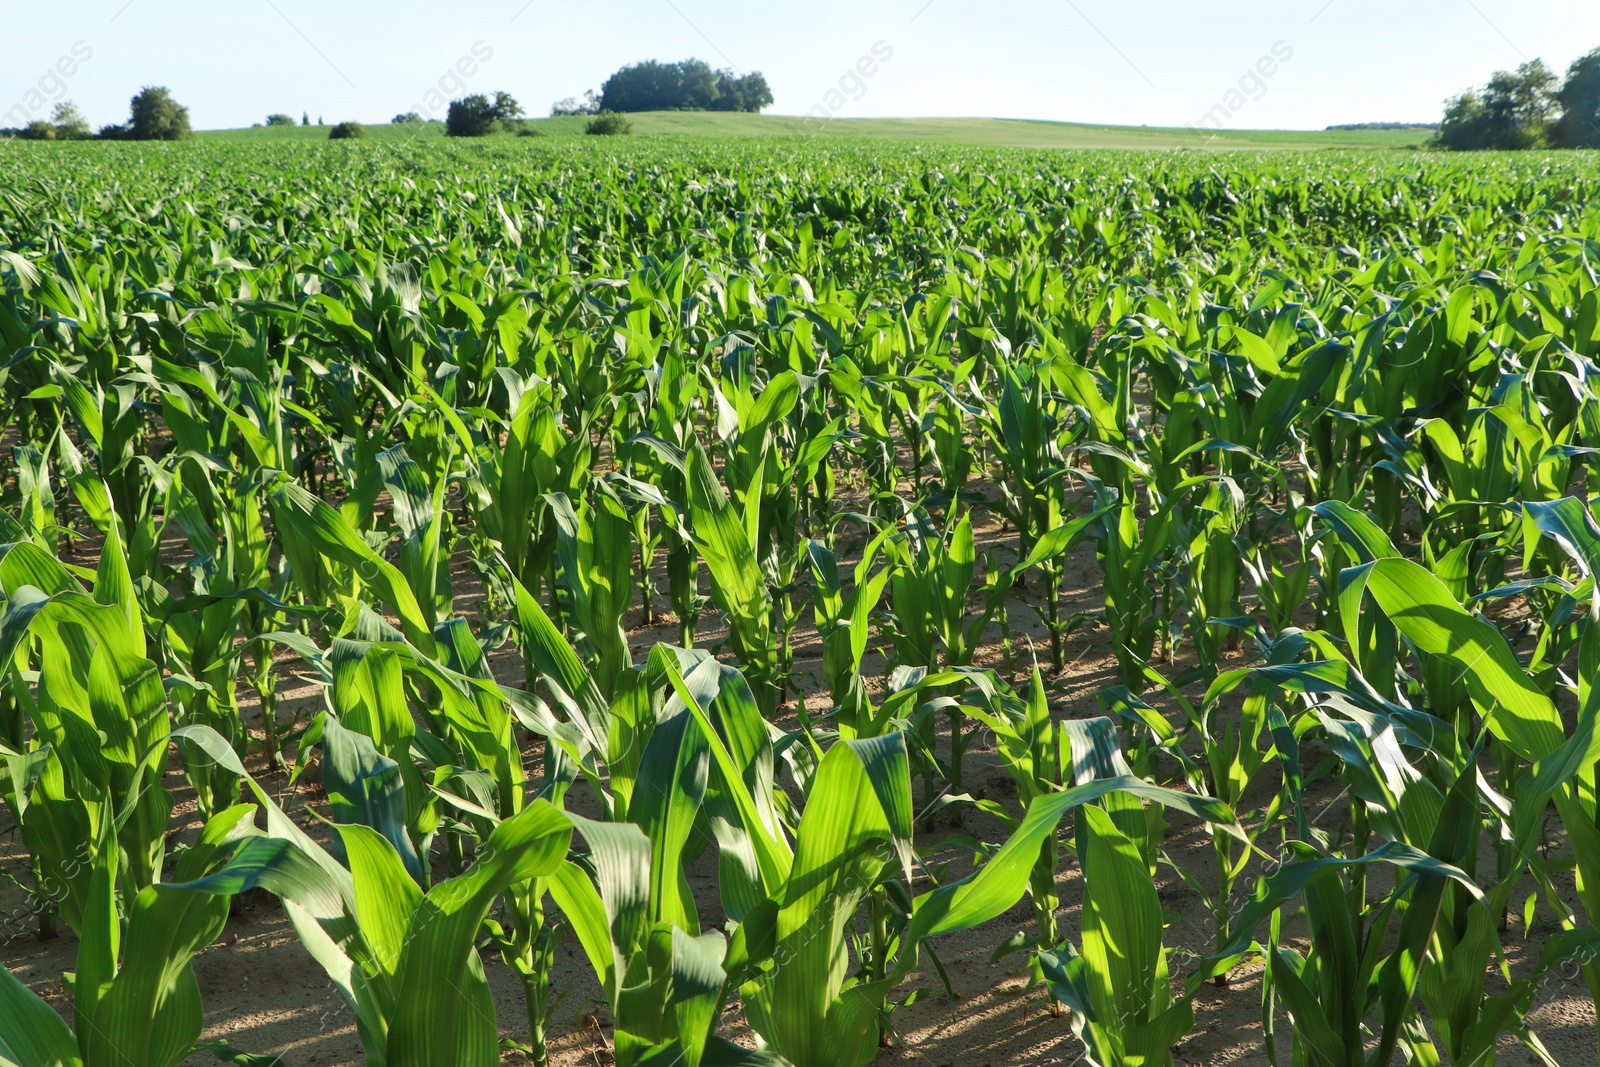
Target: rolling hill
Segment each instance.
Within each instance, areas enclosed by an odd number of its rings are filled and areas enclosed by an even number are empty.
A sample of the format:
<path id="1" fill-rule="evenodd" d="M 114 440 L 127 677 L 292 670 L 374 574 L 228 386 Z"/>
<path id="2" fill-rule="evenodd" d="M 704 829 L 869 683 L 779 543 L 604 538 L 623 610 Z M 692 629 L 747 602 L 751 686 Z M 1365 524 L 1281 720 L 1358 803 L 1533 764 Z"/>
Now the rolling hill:
<path id="1" fill-rule="evenodd" d="M 1027 120 L 964 118 L 879 119 L 836 118 L 825 122 L 790 116 L 694 112 L 656 112 L 631 115 L 636 135 L 711 138 L 798 137 L 854 138 L 1002 147 L 1082 149 L 1285 149 L 1289 150 L 1406 148 L 1422 145 L 1430 135 L 1424 130 L 1344 130 L 1322 131 L 1257 130 L 1199 131 L 1181 128 L 1111 126 Z M 199 132 L 205 140 L 326 140 L 328 127 L 265 127 Z M 367 127 L 374 139 L 443 138 L 443 123 L 435 122 L 420 125 L 373 124 Z M 581 137 L 587 119 L 580 117 L 533 119 L 528 124 L 550 137 Z"/>

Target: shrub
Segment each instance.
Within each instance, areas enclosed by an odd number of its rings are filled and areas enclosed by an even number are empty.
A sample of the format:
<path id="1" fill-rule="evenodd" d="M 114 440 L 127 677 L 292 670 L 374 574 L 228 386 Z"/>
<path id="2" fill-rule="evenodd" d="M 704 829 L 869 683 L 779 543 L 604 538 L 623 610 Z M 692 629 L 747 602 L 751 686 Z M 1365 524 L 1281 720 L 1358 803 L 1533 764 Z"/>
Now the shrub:
<path id="1" fill-rule="evenodd" d="M 522 107 L 509 93 L 497 92 L 492 99 L 484 94 L 475 94 L 451 103 L 446 119 L 446 134 L 452 137 L 481 137 L 491 135 L 524 114 Z"/>
<path id="2" fill-rule="evenodd" d="M 603 112 L 587 124 L 585 130 L 586 134 L 598 136 L 615 136 L 632 134 L 633 130 L 631 121 L 623 115 L 613 112 Z"/>
<path id="3" fill-rule="evenodd" d="M 19 135 L 22 139 L 31 140 L 57 140 L 57 132 L 55 126 L 43 120 L 35 120 L 20 131 Z"/>
<path id="4" fill-rule="evenodd" d="M 339 123 L 332 128 L 329 136 L 329 140 L 346 139 L 367 139 L 369 135 L 367 129 L 359 122 L 344 121 Z"/>
<path id="5" fill-rule="evenodd" d="M 275 113 L 267 116 L 265 125 L 269 127 L 286 127 L 295 126 L 296 123 L 292 116 L 284 113 Z"/>
<path id="6" fill-rule="evenodd" d="M 421 115 L 414 111 L 396 115 L 391 121 L 392 125 L 411 124 L 422 124 L 424 120 Z"/>

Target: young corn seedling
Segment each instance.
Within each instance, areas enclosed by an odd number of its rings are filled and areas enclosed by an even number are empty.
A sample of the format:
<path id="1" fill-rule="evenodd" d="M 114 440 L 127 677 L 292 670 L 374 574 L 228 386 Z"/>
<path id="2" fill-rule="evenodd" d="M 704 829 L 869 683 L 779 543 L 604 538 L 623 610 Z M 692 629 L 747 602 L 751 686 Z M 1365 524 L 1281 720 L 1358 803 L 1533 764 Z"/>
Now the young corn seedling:
<path id="1" fill-rule="evenodd" d="M 702 599 L 697 590 L 698 557 L 687 525 L 689 514 L 686 466 L 688 450 L 695 438 L 695 408 L 703 394 L 702 377 L 693 373 L 680 347 L 673 345 L 660 352 L 659 363 L 646 373 L 646 388 L 637 395 L 642 408 L 637 417 L 642 431 L 632 439 L 632 474 L 638 480 L 655 486 L 663 500 L 659 506 L 670 602 L 679 620 L 680 647 L 693 648 Z"/>
<path id="2" fill-rule="evenodd" d="M 978 808 L 1002 820 L 1013 833 L 1020 828 L 1035 800 L 1103 779 L 1132 777 L 1131 771 L 1119 747 L 1115 727 L 1109 719 L 1052 721 L 1042 677 L 1036 667 L 1026 700 L 1019 697 L 990 672 L 964 671 L 978 702 L 961 710 L 993 731 L 1002 764 L 1016 785 L 1021 817 L 990 800 L 976 801 Z M 1043 840 L 1029 872 L 1028 893 L 1033 903 L 1037 932 L 1033 937 L 1014 936 L 997 948 L 993 960 L 1020 949 L 1030 949 L 1030 965 L 1040 979 L 1038 951 L 1059 944 L 1061 935 L 1059 923 L 1060 895 L 1055 881 L 1060 859 L 1058 842 L 1052 835 Z M 1164 825 L 1157 806 L 1146 809 L 1138 799 L 1114 794 L 1104 804 L 1148 858 L 1154 856 Z"/>
<path id="3" fill-rule="evenodd" d="M 653 841 L 640 827 L 631 823 L 599 823 L 571 816 L 594 856 L 594 876 L 569 860 L 551 881 L 551 894 L 571 920 L 609 1000 L 615 1021 L 615 1056 L 619 1067 L 678 1061 L 690 1067 L 783 1067 L 788 1061 L 769 1051 L 752 1051 L 714 1034 L 723 1007 L 760 955 L 771 951 L 772 909 L 738 926 L 731 940 L 718 932 L 696 934 L 661 916 L 664 902 L 652 872 Z M 764 936 L 766 943 L 751 944 L 751 938 Z"/>
<path id="4" fill-rule="evenodd" d="M 592 666 L 591 673 L 604 696 L 614 697 L 620 674 L 632 665 L 632 657 L 622 623 L 633 599 L 633 524 L 622 501 L 601 483 L 596 485 L 590 499 L 575 505 L 560 493 L 546 500 L 558 530 L 557 558 L 560 566 L 560 582 L 568 597 L 572 620 L 581 636 L 580 645 Z"/>
<path id="5" fill-rule="evenodd" d="M 695 544 L 711 577 L 714 601 L 727 620 L 731 642 L 766 717 L 773 718 L 780 697 L 778 653 L 773 631 L 774 603 L 754 546 L 760 543 L 760 491 L 758 483 L 747 490 L 742 510 L 736 511 L 712 470 L 710 459 L 697 441 L 689 455 L 687 469 L 690 513 Z M 762 464 L 753 475 L 759 481 L 765 468 Z"/>
<path id="6" fill-rule="evenodd" d="M 799 534 L 800 517 L 807 512 L 806 492 L 841 436 L 842 419 L 826 420 L 820 404 L 816 378 L 787 371 L 774 375 L 756 396 L 745 359 L 753 350 L 734 344 L 721 361 L 724 375 L 710 392 L 718 410 L 717 430 L 723 441 L 723 481 L 746 515 L 757 509 L 751 545 L 768 584 L 773 603 L 772 621 L 777 641 L 778 674 L 785 688 L 792 669 L 791 633 L 801 614 L 793 595 L 801 586 L 800 576 L 807 566 L 806 539 Z"/>
<path id="7" fill-rule="evenodd" d="M 874 714 L 862 674 L 862 662 L 868 648 L 872 613 L 876 610 L 890 580 L 891 570 L 885 566 L 872 571 L 892 530 L 886 528 L 868 544 L 853 571 L 853 583 L 848 593 L 844 589 L 834 552 L 820 541 L 810 541 L 809 552 L 814 588 L 812 600 L 817 630 L 823 643 L 823 669 L 841 735 L 849 739 L 870 734 Z"/>
<path id="8" fill-rule="evenodd" d="M 64 979 L 73 999 L 73 1025 L 69 1025 L 7 969 L 0 968 L 0 1057 L 17 1067 L 172 1067 L 195 1052 L 204 1022 L 199 987 L 190 961 L 220 936 L 228 915 L 228 890 L 149 884 L 130 896 L 118 888 L 122 874 L 112 809 L 102 810 L 93 859 L 86 863 L 88 884 L 79 925 L 80 942 L 76 970 Z"/>
<path id="9" fill-rule="evenodd" d="M 987 401 L 979 421 L 988 440 L 998 454 L 1002 475 L 1000 509 L 1019 534 L 1019 557 L 1029 559 L 1044 536 L 1063 525 L 1065 510 L 1065 481 L 1069 471 L 1058 440 L 1064 413 L 1058 399 L 1046 391 L 1047 365 L 1022 369 L 1006 368 L 998 399 Z M 1043 564 L 1043 589 L 1041 598 L 1052 641 L 1052 664 L 1058 672 L 1065 666 L 1063 638 L 1065 630 L 1059 619 L 1059 599 L 1062 570 L 1055 557 L 1046 555 L 1036 562 Z"/>
<path id="10" fill-rule="evenodd" d="M 1236 963 L 1249 947 L 1262 920 L 1273 916 L 1273 935 L 1264 949 L 1269 987 L 1263 1010 L 1270 1013 L 1274 998 L 1281 998 L 1294 1026 L 1294 1061 L 1324 1067 L 1362 1067 L 1389 1062 L 1396 1048 L 1405 1043 L 1409 1056 L 1437 1054 L 1425 1032 L 1415 1025 L 1417 981 L 1437 945 L 1434 935 L 1445 895 L 1452 885 L 1462 887 L 1473 899 L 1472 907 L 1484 907 L 1482 892 L 1452 860 L 1465 860 L 1477 831 L 1476 777 L 1471 772 L 1460 775 L 1445 797 L 1435 789 L 1431 821 L 1413 808 L 1409 831 L 1427 835 L 1426 849 L 1396 839 L 1358 858 L 1322 857 L 1310 845 L 1294 845 L 1300 860 L 1259 881 L 1237 924 L 1232 940 L 1191 977 L 1192 987 L 1209 974 Z M 1281 946 L 1277 914 L 1282 905 L 1300 896 L 1310 928 L 1311 952 L 1304 955 Z M 1368 904 L 1355 881 L 1347 885 L 1342 875 L 1380 862 L 1396 866 L 1396 886 L 1383 900 Z M 1369 1055 L 1366 1050 L 1365 1020 L 1377 1013 L 1377 1048 Z"/>
<path id="11" fill-rule="evenodd" d="M 512 887 L 554 875 L 565 860 L 573 828 L 570 818 L 545 801 L 537 801 L 494 829 L 477 860 L 458 877 L 438 883 L 424 894 L 387 836 L 357 822 L 336 826 L 349 869 L 315 844 L 246 773 L 223 739 L 202 726 L 179 732 L 239 775 L 266 811 L 267 830 L 250 835 L 216 872 L 186 885 L 193 890 L 236 893 L 261 886 L 280 898 L 299 936 L 353 1010 L 367 1061 L 394 1067 L 420 1067 L 424 1064 L 487 1067 L 500 1062 L 500 1040 L 492 997 L 475 943 L 493 905 Z"/>
<path id="12" fill-rule="evenodd" d="M 988 611 L 968 625 L 967 604 L 976 568 L 976 555 L 970 517 L 964 515 L 946 537 L 935 529 L 926 511 L 909 508 L 902 534 L 883 543 L 890 563 L 893 629 L 891 634 L 900 664 L 937 672 L 941 659 L 946 670 L 969 665 L 976 643 L 998 604 L 991 598 Z M 936 792 L 935 717 L 928 714 L 920 716 L 919 733 L 924 761 L 924 806 L 932 805 Z M 950 730 L 950 757 L 945 777 L 953 791 L 960 792 L 965 742 L 960 713 L 952 709 L 948 715 Z"/>
<path id="13" fill-rule="evenodd" d="M 535 595 L 547 587 L 553 602 L 556 587 L 554 565 L 558 531 L 548 512 L 545 494 L 564 493 L 571 497 L 579 495 L 587 479 L 592 445 L 587 433 L 568 434 L 557 416 L 554 385 L 526 380 L 508 372 L 501 375 L 509 395 L 510 411 L 502 447 L 497 432 L 475 443 L 474 474 L 468 481 L 470 508 L 481 536 L 497 547 L 512 575 Z M 491 552 L 478 560 L 479 571 L 488 575 L 499 573 Z"/>
<path id="14" fill-rule="evenodd" d="M 404 575 L 430 629 L 451 615 L 453 600 L 450 561 L 456 537 L 445 505 L 454 446 L 447 443 L 439 449 L 443 470 L 427 472 L 412 459 L 406 447 L 398 446 L 378 454 L 378 467 L 393 504 L 392 518 L 400 541 L 397 568 Z M 419 445 L 414 438 L 409 447 L 415 450 Z"/>
<path id="15" fill-rule="evenodd" d="M 427 654 L 435 651 L 430 618 L 434 604 L 424 608 L 403 572 L 377 552 L 340 512 L 286 478 L 268 494 L 276 528 L 284 534 L 285 553 L 295 580 L 309 602 L 315 603 L 320 595 L 339 596 L 348 616 L 359 606 L 361 590 L 369 586 L 396 616 L 407 639 Z"/>
<path id="16" fill-rule="evenodd" d="M 90 875 L 85 859 L 104 811 L 117 812 L 117 842 L 124 856 L 121 894 L 128 901 L 159 878 L 172 799 L 160 783 L 170 722 L 158 668 L 147 657 L 142 618 L 113 520 L 91 596 L 65 567 L 30 541 L 0 547 L 0 587 L 7 606 L 0 624 L 0 662 L 10 667 L 3 683 L 30 720 L 34 731 L 24 747 L 0 749 L 8 768 L 7 797 L 45 882 L 36 888 L 57 901 L 70 926 L 78 931 L 86 905 Z M 27 679 L 16 666 L 25 642 L 32 644 L 38 680 Z"/>
<path id="17" fill-rule="evenodd" d="M 1139 844 L 1122 833 L 1110 813 L 1088 804 L 1078 811 L 1078 857 L 1084 880 L 1081 951 L 1068 942 L 1039 955 L 1038 966 L 1053 997 L 1070 1007 L 1072 1030 L 1085 1047 L 1087 1061 L 1095 1067 L 1172 1067 L 1172 1046 L 1194 1027 L 1194 1014 L 1188 997 L 1174 997 L 1163 938 L 1164 920 L 1161 902 Z"/>
<path id="18" fill-rule="evenodd" d="M 777 1056 L 745 1051 L 714 1034 L 721 1010 L 757 961 L 772 950 L 773 907 L 756 904 L 748 869 L 751 843 L 719 772 L 712 771 L 706 726 L 686 709 L 683 699 L 705 700 L 716 717 L 715 742 L 737 752 L 745 771 L 738 780 L 767 819 L 777 820 L 772 798 L 773 752 L 752 694 L 737 671 L 679 649 L 655 653 L 642 681 L 654 689 L 658 681 L 669 693 L 650 731 L 639 738 L 643 749 L 626 803 L 627 822 L 597 823 L 574 819 L 594 857 L 593 876 L 569 861 L 550 884 L 550 892 L 570 920 L 606 992 L 616 1023 L 616 1054 L 621 1064 L 643 1063 L 665 1054 L 695 1064 L 777 1064 Z M 685 871 L 686 851 L 706 803 L 721 845 L 725 910 L 738 921 L 731 940 L 716 932 L 703 932 Z M 672 694 L 672 679 L 684 688 Z"/>

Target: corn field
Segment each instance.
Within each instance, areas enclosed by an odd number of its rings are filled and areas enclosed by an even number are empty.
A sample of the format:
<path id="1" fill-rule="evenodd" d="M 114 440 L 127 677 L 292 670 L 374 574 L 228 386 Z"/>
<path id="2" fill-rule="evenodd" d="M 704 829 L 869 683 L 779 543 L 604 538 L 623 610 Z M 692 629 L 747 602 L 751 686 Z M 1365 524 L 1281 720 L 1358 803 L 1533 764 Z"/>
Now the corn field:
<path id="1" fill-rule="evenodd" d="M 252 966 L 233 929 L 243 908 L 268 908 L 291 929 L 305 987 L 332 986 L 367 1064 L 406 1067 L 611 1062 L 627 1067 L 861 1067 L 915 1050 L 907 1019 L 963 1016 L 947 945 L 982 934 L 980 987 L 1011 978 L 1054 1062 L 1133 1067 L 1199 1062 L 1197 1013 L 1229 1000 L 1251 1021 L 1247 1062 L 1300 1067 L 1596 1063 L 1593 999 L 1600 996 L 1600 530 L 1589 506 L 1600 472 L 1600 175 L 1581 157 L 1078 155 L 793 142 L 622 145 L 0 145 L 0 853 L 6 968 L 0 980 L 0 1065 L 172 1067 L 198 1054 L 247 1065 L 312 1062 L 232 1033 L 207 1009 L 197 959 Z M 1553 982 L 1582 997 L 1581 1039 L 1552 1052 L 1537 1019 Z M 41 940 L 76 957 L 64 976 L 16 965 Z"/>

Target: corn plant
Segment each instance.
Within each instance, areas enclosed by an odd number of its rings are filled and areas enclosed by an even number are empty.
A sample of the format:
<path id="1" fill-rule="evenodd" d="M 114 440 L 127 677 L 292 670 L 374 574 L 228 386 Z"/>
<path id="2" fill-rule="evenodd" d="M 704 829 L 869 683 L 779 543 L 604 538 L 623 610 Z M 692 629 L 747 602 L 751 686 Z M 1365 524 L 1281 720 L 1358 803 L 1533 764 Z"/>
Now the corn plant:
<path id="1" fill-rule="evenodd" d="M 201 999 L 191 960 L 220 936 L 228 914 L 228 892 L 166 885 L 146 885 L 128 900 L 124 914 L 118 905 L 121 868 L 112 811 L 107 807 L 101 817 L 79 929 L 81 939 L 76 969 L 67 979 L 73 995 L 73 1025 L 69 1025 L 7 970 L 0 969 L 0 1003 L 6 1008 L 0 1021 L 0 1055 L 20 1067 L 95 1067 L 112 1064 L 173 1067 L 194 1052 L 203 1027 Z"/>
<path id="2" fill-rule="evenodd" d="M 736 510 L 712 470 L 710 458 L 696 441 L 687 462 L 689 504 L 694 542 L 711 578 L 714 600 L 727 621 L 732 645 L 753 686 L 766 717 L 773 716 L 779 697 L 779 659 L 774 638 L 773 618 L 775 609 L 771 590 L 755 550 L 760 541 L 760 488 L 756 483 L 746 488 L 742 509 Z M 764 464 L 757 466 L 753 478 L 760 480 L 766 468 Z"/>
<path id="3" fill-rule="evenodd" d="M 1069 943 L 1040 955 L 1040 968 L 1054 997 L 1071 1007 L 1073 1031 L 1086 1048 L 1088 1062 L 1099 1067 L 1171 1065 L 1173 1044 L 1194 1026 L 1194 1014 L 1187 997 L 1174 997 L 1162 940 L 1164 922 L 1160 902 L 1145 859 L 1137 844 L 1121 833 L 1110 814 L 1091 805 L 1079 811 L 1079 858 L 1085 882 L 1081 951 Z"/>
<path id="4" fill-rule="evenodd" d="M 632 605 L 633 589 L 632 553 L 634 526 L 624 505 L 614 494 L 597 487 L 592 500 L 575 505 L 562 494 L 553 495 L 548 502 L 558 530 L 558 559 L 563 590 L 567 593 L 572 620 L 581 635 L 587 658 L 593 665 L 593 675 L 603 695 L 614 696 L 619 674 L 633 664 L 623 626 L 624 616 Z"/>
<path id="5" fill-rule="evenodd" d="M 492 906 L 513 885 L 554 874 L 565 856 L 573 823 L 549 802 L 538 801 L 495 829 L 478 860 L 458 877 L 421 891 L 388 838 L 361 823 L 341 824 L 338 832 L 350 867 L 344 868 L 292 823 L 245 771 L 219 736 L 203 727 L 189 727 L 183 736 L 237 773 L 253 791 L 267 815 L 267 829 L 249 837 L 217 871 L 188 885 L 191 889 L 237 893 L 260 885 L 281 897 L 300 938 L 354 1010 L 367 1062 L 391 1064 L 485 1064 L 499 1062 L 499 1039 L 493 1004 L 474 941 Z M 441 982 L 453 995 L 438 995 Z"/>
<path id="6" fill-rule="evenodd" d="M 236 890 L 269 888 L 354 1011 L 372 1063 L 493 1063 L 509 1043 L 494 1024 L 479 952 L 494 952 L 521 984 L 535 1062 L 555 1027 L 562 935 L 602 979 L 622 1062 L 863 1063 L 892 1035 L 913 969 L 939 966 L 937 941 L 1030 897 L 1029 968 L 1063 1002 L 1095 1063 L 1165 1063 L 1203 982 L 1260 959 L 1265 1058 L 1310 1064 L 1489 1063 L 1509 1036 L 1549 1063 L 1528 1012 L 1551 967 L 1576 966 L 1597 995 L 1594 685 L 1600 528 L 1588 512 L 1600 442 L 1600 295 L 1593 272 L 1600 180 L 1577 155 L 1324 157 L 1012 155 L 953 146 L 665 144 L 459 144 L 420 139 L 375 153 L 199 143 L 177 153 L 8 144 L 0 200 L 0 594 L 0 796 L 16 824 L 43 936 L 61 922 L 81 937 L 75 1029 L 0 981 L 0 1060 L 97 1063 L 109 1055 L 86 1030 L 123 1012 L 159 1023 L 154 1045 L 116 1024 L 129 1058 L 154 1063 L 195 1050 L 187 959 Z M 1016 692 L 1011 610 L 1041 616 L 1055 674 L 1106 641 L 1117 665 L 1100 720 L 1052 716 L 1042 672 Z M 1004 831 L 941 842 L 972 853 L 973 875 L 958 880 L 911 848 L 916 814 L 961 813 L 980 730 L 1019 797 L 978 804 Z M 1170 873 L 1215 917 L 1203 961 L 1180 986 L 1157 885 Z M 265 795 L 318 764 L 329 845 L 319 849 Z M 1206 884 L 1167 854 L 1164 821 L 1181 810 L 1212 836 L 1220 877 Z M 197 843 L 169 858 L 170 772 L 181 768 L 205 822 Z M 654 624 L 663 590 L 677 619 L 676 646 L 631 647 L 629 608 Z M 281 721 L 286 670 L 323 687 L 310 721 Z M 695 898 L 681 872 L 714 841 L 720 899 Z M 819 684 L 808 686 L 795 639 L 803 612 L 817 622 Z M 766 1048 L 737 1052 L 720 1022 L 736 1003 Z M 1074 863 L 1085 880 L 1082 913 L 1061 910 L 1055 880 Z M 1069 591 L 1083 539 L 1094 539 L 1100 575 Z M 135 1011 L 122 1003 L 155 968 L 167 983 Z M 505 642 L 522 658 L 520 686 L 498 676 Z M 1334 775 L 1343 799 L 1323 811 L 1312 785 Z M 838 524 L 866 520 L 859 558 Z M 1082 591 L 1104 616 L 1068 610 Z M 1573 855 L 1541 847 L 1556 828 Z"/>
<path id="7" fill-rule="evenodd" d="M 142 619 L 119 543 L 114 535 L 104 549 L 92 596 L 61 564 L 30 541 L 10 544 L 0 559 L 0 586 L 8 606 L 0 630 L 0 661 L 10 665 L 6 685 L 34 728 L 24 747 L 4 749 L 10 780 L 6 793 L 34 858 L 38 891 L 57 901 L 71 928 L 80 929 L 92 874 L 86 860 L 93 852 L 102 812 L 118 812 L 117 846 L 123 854 L 121 895 L 129 899 L 159 879 L 172 796 L 159 784 L 170 723 L 158 669 L 147 657 Z M 19 653 L 37 663 L 37 683 L 32 685 L 17 667 Z"/>
<path id="8" fill-rule="evenodd" d="M 812 601 L 816 626 L 823 643 L 823 670 L 830 697 L 843 737 L 865 736 L 872 732 L 873 710 L 862 674 L 862 661 L 868 649 L 872 616 L 887 588 L 892 573 L 887 566 L 873 571 L 882 548 L 892 531 L 886 528 L 868 544 L 853 571 L 851 588 L 846 592 L 835 553 L 825 543 L 813 540 L 808 547 L 813 583 Z"/>

